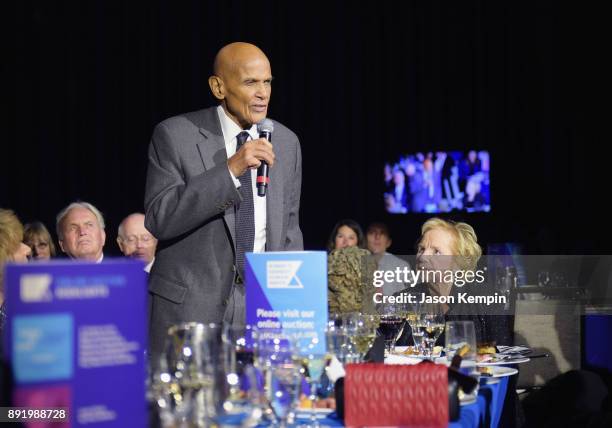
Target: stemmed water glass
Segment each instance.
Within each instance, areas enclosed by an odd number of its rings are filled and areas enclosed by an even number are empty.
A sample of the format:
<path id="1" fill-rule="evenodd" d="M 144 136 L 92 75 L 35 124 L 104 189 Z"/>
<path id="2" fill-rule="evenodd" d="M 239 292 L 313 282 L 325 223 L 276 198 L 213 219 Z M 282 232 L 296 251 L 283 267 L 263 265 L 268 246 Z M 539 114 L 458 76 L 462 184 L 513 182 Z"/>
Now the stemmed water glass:
<path id="1" fill-rule="evenodd" d="M 317 337 L 310 339 L 304 339 L 299 342 L 299 351 L 305 370 L 305 378 L 309 385 L 309 399 L 312 403 L 311 426 L 318 427 L 319 425 L 315 412 L 315 405 L 318 395 L 322 376 L 329 358 L 324 345 Z"/>
<path id="2" fill-rule="evenodd" d="M 413 342 L 413 354 L 421 354 L 423 346 L 423 337 L 424 333 L 423 330 L 418 328 L 420 324 L 420 316 L 421 318 L 420 306 L 417 304 L 409 304 L 406 308 L 406 313 L 405 315 L 406 321 L 409 326 L 411 330 Z"/>
<path id="3" fill-rule="evenodd" d="M 347 335 L 354 349 L 358 355 L 358 361 L 360 362 L 364 361 L 365 356 L 375 341 L 377 328 L 379 327 L 380 321 L 380 316 L 360 313 L 351 313 L 346 315 L 345 322 Z"/>
<path id="4" fill-rule="evenodd" d="M 342 364 L 352 363 L 357 361 L 358 357 L 348 335 L 348 329 L 346 325 L 342 323 L 341 318 L 337 318 L 336 321 L 330 321 L 327 326 L 326 331 L 326 340 L 327 352 L 332 358 L 334 357 Z"/>
<path id="5" fill-rule="evenodd" d="M 445 322 L 444 314 L 440 305 L 432 304 L 425 307 L 420 319 L 420 323 L 418 327 L 423 333 L 423 337 L 425 344 L 425 355 L 431 359 L 433 355 L 433 351 L 436 341 L 444 330 Z"/>

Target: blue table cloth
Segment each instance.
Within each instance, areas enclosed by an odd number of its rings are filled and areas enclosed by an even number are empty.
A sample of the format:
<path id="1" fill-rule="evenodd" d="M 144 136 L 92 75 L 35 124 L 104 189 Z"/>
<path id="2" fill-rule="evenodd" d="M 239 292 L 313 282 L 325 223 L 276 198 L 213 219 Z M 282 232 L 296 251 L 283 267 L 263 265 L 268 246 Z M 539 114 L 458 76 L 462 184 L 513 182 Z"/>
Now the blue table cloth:
<path id="1" fill-rule="evenodd" d="M 476 402 L 472 404 L 461 406 L 459 421 L 449 423 L 449 428 L 463 428 L 484 426 L 485 427 L 497 427 L 499 423 L 501 416 L 508 384 L 508 377 L 499 378 L 499 382 L 495 383 L 481 384 L 479 388 L 478 397 Z"/>
<path id="2" fill-rule="evenodd" d="M 483 381 L 479 387 L 478 397 L 475 403 L 461 406 L 459 420 L 449 423 L 448 428 L 462 428 L 497 427 L 501 418 L 509 377 L 501 377 L 503 378 L 490 379 L 486 381 L 496 383 L 486 383 Z M 323 416 L 318 414 L 319 425 L 334 427 L 343 427 L 343 422 L 337 416 L 335 412 Z M 297 417 L 296 426 L 308 424 L 310 416 L 308 412 L 298 412 Z M 225 418 L 221 422 L 226 426 L 235 425 L 239 425 L 242 418 L 234 416 Z M 260 425 L 263 427 L 267 425 Z"/>

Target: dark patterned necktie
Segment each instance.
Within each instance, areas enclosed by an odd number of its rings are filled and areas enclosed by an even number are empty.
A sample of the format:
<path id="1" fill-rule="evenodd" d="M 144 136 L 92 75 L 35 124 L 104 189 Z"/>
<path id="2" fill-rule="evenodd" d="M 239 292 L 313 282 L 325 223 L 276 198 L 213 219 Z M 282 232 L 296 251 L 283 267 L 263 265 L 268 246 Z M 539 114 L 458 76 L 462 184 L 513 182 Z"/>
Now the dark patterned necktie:
<path id="1" fill-rule="evenodd" d="M 236 212 L 235 234 L 236 238 L 236 263 L 240 277 L 244 279 L 244 274 L 245 252 L 253 252 L 255 234 L 254 213 L 253 192 L 252 188 L 251 169 L 246 169 L 248 170 L 237 179 L 241 182 L 241 186 L 239 190 L 242 196 L 242 200 L 239 205 Z M 236 152 L 246 142 L 249 136 L 248 132 L 242 131 L 237 137 L 237 145 Z"/>

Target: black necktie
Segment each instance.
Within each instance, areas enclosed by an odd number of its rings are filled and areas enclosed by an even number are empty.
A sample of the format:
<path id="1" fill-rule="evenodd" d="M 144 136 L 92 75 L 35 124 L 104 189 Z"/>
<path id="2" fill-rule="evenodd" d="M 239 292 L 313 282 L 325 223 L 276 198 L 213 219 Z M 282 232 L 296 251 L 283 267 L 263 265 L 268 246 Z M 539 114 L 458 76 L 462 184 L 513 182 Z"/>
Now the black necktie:
<path id="1" fill-rule="evenodd" d="M 240 277 L 244 279 L 244 274 L 245 252 L 253 252 L 255 234 L 254 213 L 253 192 L 252 188 L 251 169 L 246 169 L 248 170 L 237 179 L 241 182 L 241 186 L 239 190 L 242 196 L 242 200 L 237 208 L 236 215 L 235 233 L 236 239 L 236 263 Z M 237 137 L 237 152 L 247 140 L 249 136 L 248 132 L 242 131 Z"/>

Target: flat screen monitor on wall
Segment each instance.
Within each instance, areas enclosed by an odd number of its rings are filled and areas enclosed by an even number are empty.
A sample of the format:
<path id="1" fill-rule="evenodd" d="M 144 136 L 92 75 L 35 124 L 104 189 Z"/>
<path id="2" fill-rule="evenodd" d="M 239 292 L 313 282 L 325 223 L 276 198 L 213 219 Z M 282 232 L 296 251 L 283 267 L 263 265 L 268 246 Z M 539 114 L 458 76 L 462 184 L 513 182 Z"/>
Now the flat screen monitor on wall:
<path id="1" fill-rule="evenodd" d="M 402 155 L 384 164 L 385 193 L 384 194 L 386 212 L 398 214 L 419 213 L 443 213 L 455 211 L 472 212 L 487 212 L 491 211 L 490 190 L 490 159 L 488 151 L 463 151 L 420 152 Z"/>

